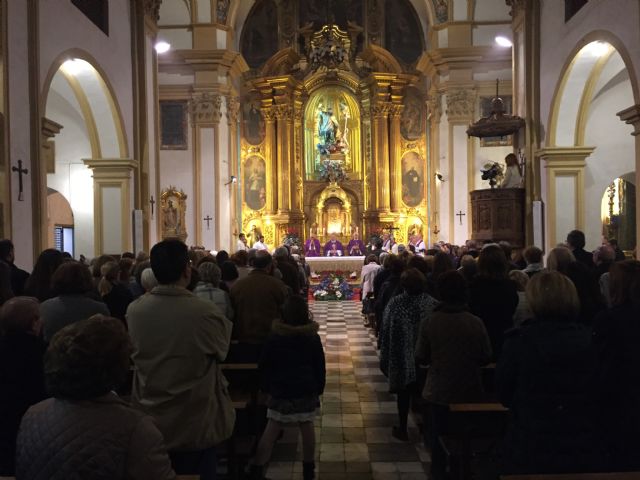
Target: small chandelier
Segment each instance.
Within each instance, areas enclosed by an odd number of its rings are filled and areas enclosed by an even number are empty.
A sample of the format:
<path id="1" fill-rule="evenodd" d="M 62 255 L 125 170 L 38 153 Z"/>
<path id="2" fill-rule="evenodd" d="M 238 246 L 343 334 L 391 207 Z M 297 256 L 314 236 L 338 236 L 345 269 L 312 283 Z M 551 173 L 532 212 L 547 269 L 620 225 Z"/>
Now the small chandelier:
<path id="1" fill-rule="evenodd" d="M 492 110 L 489 117 L 484 117 L 469 126 L 466 132 L 468 136 L 472 136 L 480 138 L 489 137 L 503 137 L 517 132 L 525 125 L 525 121 L 520 117 L 506 114 L 503 101 L 498 95 L 499 80 L 496 80 L 496 95 L 492 101 Z"/>

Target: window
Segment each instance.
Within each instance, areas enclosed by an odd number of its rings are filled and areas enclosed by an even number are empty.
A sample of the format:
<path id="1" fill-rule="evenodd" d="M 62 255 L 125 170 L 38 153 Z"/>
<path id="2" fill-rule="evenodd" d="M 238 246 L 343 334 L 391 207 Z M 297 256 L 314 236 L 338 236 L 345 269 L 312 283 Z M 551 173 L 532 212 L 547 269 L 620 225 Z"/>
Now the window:
<path id="1" fill-rule="evenodd" d="M 170 150 L 186 150 L 188 147 L 187 134 L 188 130 L 187 121 L 187 101 L 160 101 L 161 132 L 161 149 Z"/>
<path id="2" fill-rule="evenodd" d="M 57 225 L 54 228 L 54 243 L 56 249 L 62 252 L 66 252 L 73 256 L 74 244 L 74 231 L 73 227 L 68 227 Z"/>
<path id="3" fill-rule="evenodd" d="M 571 19 L 589 0 L 565 0 L 565 23 Z"/>
<path id="4" fill-rule="evenodd" d="M 107 35 L 109 34 L 109 17 L 108 0 L 71 0 L 72 4 L 78 8 L 88 19 Z"/>

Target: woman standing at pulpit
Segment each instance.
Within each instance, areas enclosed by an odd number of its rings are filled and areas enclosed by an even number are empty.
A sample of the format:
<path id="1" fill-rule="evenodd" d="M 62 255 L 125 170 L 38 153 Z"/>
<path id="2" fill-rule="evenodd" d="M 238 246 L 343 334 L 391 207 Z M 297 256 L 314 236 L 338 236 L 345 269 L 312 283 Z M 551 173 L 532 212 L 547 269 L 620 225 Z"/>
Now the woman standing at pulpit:
<path id="1" fill-rule="evenodd" d="M 505 157 L 505 162 L 507 166 L 505 174 L 504 179 L 501 184 L 501 188 L 522 188 L 522 183 L 523 179 L 522 174 L 518 160 L 515 154 L 511 153 Z"/>
<path id="2" fill-rule="evenodd" d="M 357 232 L 353 232 L 352 238 L 348 244 L 347 248 L 347 252 L 349 256 L 363 256 L 365 253 L 365 246 L 363 242 L 359 239 L 359 235 Z"/>

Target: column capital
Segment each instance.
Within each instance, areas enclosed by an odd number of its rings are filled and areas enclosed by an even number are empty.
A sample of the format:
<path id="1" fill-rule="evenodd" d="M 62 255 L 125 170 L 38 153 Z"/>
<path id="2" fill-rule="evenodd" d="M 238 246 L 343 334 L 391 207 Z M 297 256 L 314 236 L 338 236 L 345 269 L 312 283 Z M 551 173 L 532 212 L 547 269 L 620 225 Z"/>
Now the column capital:
<path id="1" fill-rule="evenodd" d="M 221 117 L 222 97 L 218 94 L 211 93 L 204 91 L 205 92 L 194 93 L 189 103 L 189 109 L 193 125 L 197 124 L 219 123 Z"/>
<path id="2" fill-rule="evenodd" d="M 143 7 L 145 15 L 147 16 L 156 23 L 159 19 L 159 11 L 162 1 L 163 0 L 142 0 Z"/>
<path id="3" fill-rule="evenodd" d="M 546 163 L 546 168 L 583 168 L 586 164 L 586 159 L 592 154 L 596 147 L 572 146 L 567 147 L 547 147 L 536 151 L 535 156 L 544 159 Z"/>
<path id="4" fill-rule="evenodd" d="M 237 124 L 238 118 L 240 108 L 240 104 L 238 98 L 230 95 L 226 97 L 226 114 L 229 124 Z"/>
<path id="5" fill-rule="evenodd" d="M 85 165 L 93 171 L 93 178 L 99 178 L 124 179 L 131 178 L 131 174 L 133 170 L 138 168 L 138 163 L 136 160 L 124 158 L 101 158 L 99 159 L 84 159 L 82 160 Z"/>
<path id="6" fill-rule="evenodd" d="M 287 104 L 277 104 L 273 106 L 275 115 L 278 120 L 291 120 L 292 116 L 292 109 L 291 105 Z"/>
<path id="7" fill-rule="evenodd" d="M 391 104 L 386 102 L 382 102 L 371 105 L 371 113 L 374 118 L 378 119 L 382 119 L 387 118 L 391 110 Z"/>
<path id="8" fill-rule="evenodd" d="M 635 130 L 631 133 L 634 137 L 640 135 L 640 104 L 636 104 L 626 109 L 621 111 L 616 114 L 620 119 L 622 121 L 633 126 Z"/>
<path id="9" fill-rule="evenodd" d="M 472 118 L 474 114 L 476 97 L 475 91 L 463 88 L 453 89 L 447 92 L 446 97 L 447 108 L 446 113 L 449 118 Z"/>

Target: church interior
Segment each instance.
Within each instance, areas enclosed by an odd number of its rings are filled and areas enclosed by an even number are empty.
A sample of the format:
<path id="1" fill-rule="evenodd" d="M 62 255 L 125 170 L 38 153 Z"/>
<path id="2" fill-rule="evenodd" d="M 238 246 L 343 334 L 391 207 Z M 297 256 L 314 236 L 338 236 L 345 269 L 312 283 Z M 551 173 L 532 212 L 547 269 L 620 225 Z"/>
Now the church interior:
<path id="1" fill-rule="evenodd" d="M 637 236 L 638 99 L 635 2 L 620 0 L 612 11 L 606 1 L 401 0 L 397 1 L 223 1 L 197 0 L 138 1 L 52 1 L 2 4 L 2 164 L 0 170 L 0 236 L 14 239 L 18 263 L 29 267 L 42 249 L 55 246 L 78 258 L 149 249 L 158 240 L 172 235 L 209 250 L 232 250 L 241 231 L 252 241 L 262 234 L 271 249 L 293 235 L 303 241 L 313 233 L 323 244 L 333 232 L 345 243 L 355 231 L 364 240 L 390 231 L 400 244 L 419 231 L 429 246 L 439 241 L 460 245 L 479 234 L 484 214 L 474 206 L 470 193 L 490 188 L 480 172 L 488 164 L 501 164 L 508 153 L 516 153 L 523 178 L 515 212 L 513 246 L 536 245 L 548 251 L 575 228 L 585 231 L 589 248 L 599 245 L 604 237 L 619 237 L 623 250 L 633 251 Z M 523 119 L 522 127 L 510 135 L 478 137 L 467 135 L 468 126 L 491 115 L 495 95 L 502 99 L 506 114 Z"/>
<path id="2" fill-rule="evenodd" d="M 84 263 L 104 255 L 148 252 L 161 240 L 178 238 L 193 250 L 236 253 L 240 236 L 271 251 L 285 244 L 310 245 L 319 256 L 329 255 L 327 245 L 361 239 L 368 253 L 375 239 L 389 239 L 423 253 L 435 247 L 506 241 L 517 253 L 535 245 L 546 256 L 575 230 L 584 231 L 588 253 L 616 238 L 622 258 L 635 258 L 640 226 L 640 60 L 640 2 L 636 0 L 0 0 L 0 239 L 10 239 L 15 247 L 15 265 L 30 272 L 43 249 L 56 249 Z M 321 416 L 316 419 L 318 479 L 428 479 L 433 453 L 423 445 L 418 416 L 411 415 L 404 439 L 392 432 L 400 401 L 379 369 L 379 336 L 363 321 L 360 302 L 314 302 L 314 294 L 308 295 L 325 349 L 327 382 Z M 284 429 L 272 455 L 268 478 L 300 478 L 302 442 L 297 430 Z M 494 470 L 479 473 L 464 429 L 457 479 L 498 478 Z M 494 401 L 488 409 L 461 411 L 464 426 L 480 418 L 505 421 L 507 409 Z M 357 253 L 334 264 L 353 272 L 349 289 L 360 282 L 365 249 L 357 248 Z M 575 477 L 512 477 L 502 478 L 553 480 Z M 229 377 L 242 374 L 227 366 Z"/>

